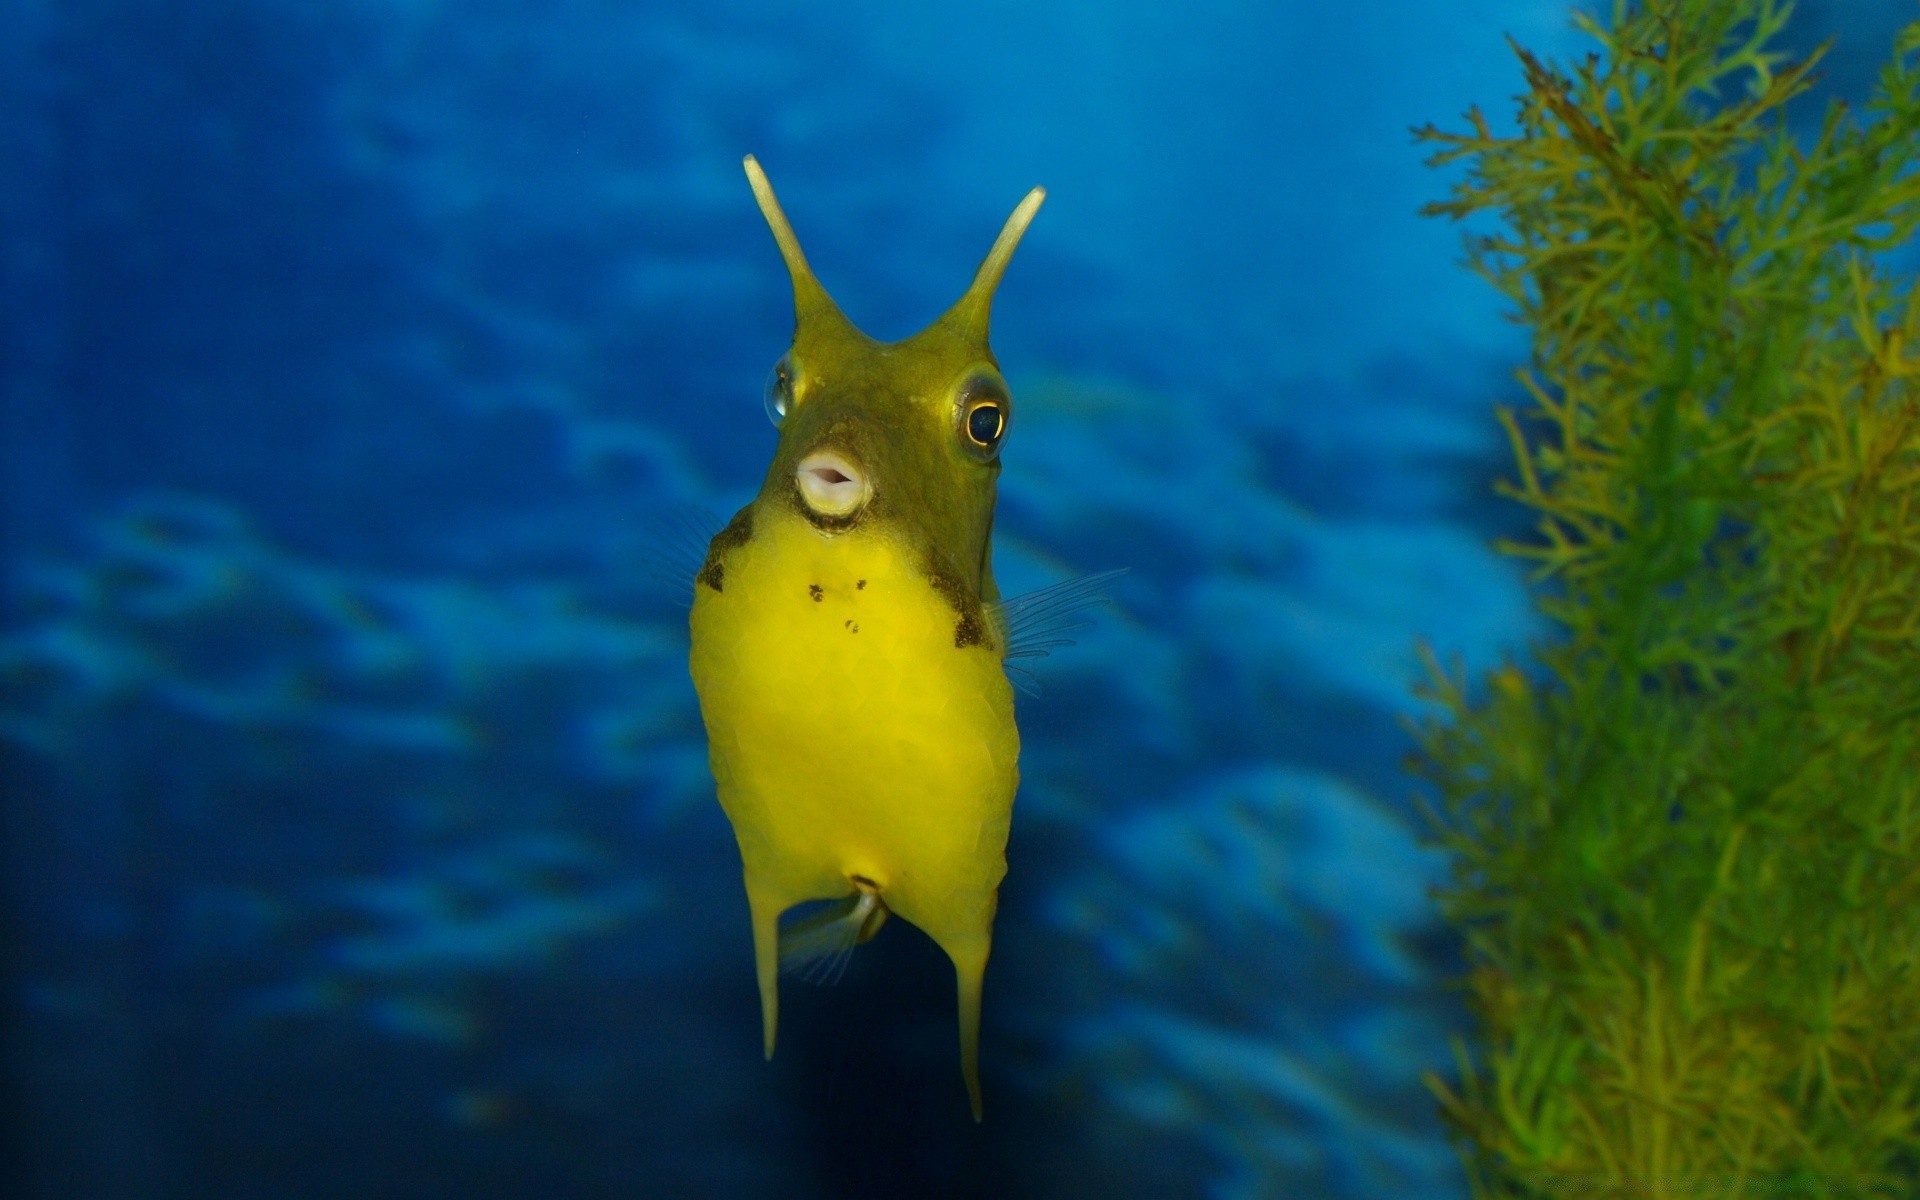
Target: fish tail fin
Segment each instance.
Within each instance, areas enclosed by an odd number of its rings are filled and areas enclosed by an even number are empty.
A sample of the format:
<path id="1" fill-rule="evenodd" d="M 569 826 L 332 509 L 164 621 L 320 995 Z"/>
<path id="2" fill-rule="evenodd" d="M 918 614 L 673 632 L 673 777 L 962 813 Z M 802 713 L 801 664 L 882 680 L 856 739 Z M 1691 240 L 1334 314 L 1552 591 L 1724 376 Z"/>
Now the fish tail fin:
<path id="1" fill-rule="evenodd" d="M 854 895 L 826 903 L 795 920 L 778 933 L 778 970 L 817 985 L 830 986 L 841 979 L 855 947 L 871 939 L 889 914 L 875 886 L 856 879 Z"/>

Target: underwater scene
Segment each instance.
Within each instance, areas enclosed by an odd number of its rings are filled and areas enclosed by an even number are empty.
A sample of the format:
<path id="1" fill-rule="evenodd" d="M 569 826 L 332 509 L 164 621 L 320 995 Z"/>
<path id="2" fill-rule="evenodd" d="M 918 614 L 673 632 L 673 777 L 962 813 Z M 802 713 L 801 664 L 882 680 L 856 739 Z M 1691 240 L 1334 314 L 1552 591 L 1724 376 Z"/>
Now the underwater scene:
<path id="1" fill-rule="evenodd" d="M 1911 925 L 1835 925 L 1826 913 L 1905 913 L 1920 896 L 1920 694 L 1906 499 L 1810 525 L 1848 497 L 1920 491 L 1904 302 L 1920 114 L 1897 0 L 1403 3 L 774 0 L 10 0 L 0 7 L 0 765 L 4 774 L 6 1194 L 41 1198 L 1160 1197 L 1467 1200 L 1468 1196 L 1920 1196 L 1920 1045 L 1868 1042 L 1920 1032 L 1920 961 Z M 1807 468 L 1793 524 L 1718 475 L 1706 415 L 1787 431 L 1801 408 L 1740 409 L 1780 369 L 1783 395 L 1887 415 L 1849 473 Z M 1729 895 L 1791 897 L 1742 924 L 1861 954 L 1862 967 L 1750 961 L 1704 933 Z M 1764 796 L 1876 802 L 1819 809 L 1807 826 L 1870 847 L 1857 870 L 1770 846 Z M 1751 227 L 1772 264 L 1831 235 L 1835 254 L 1784 282 L 1734 266 L 1710 303 L 1694 248 Z M 1776 122 L 1784 146 L 1826 146 L 1828 102 L 1890 115 L 1852 159 L 1739 142 L 1738 121 Z M 1854 367 L 1784 357 L 1835 329 L 1869 342 L 1870 391 L 1814 385 Z M 1803 708 L 1857 719 L 1768 716 L 1745 645 L 1775 647 Z M 1675 368 L 1610 409 L 1579 390 L 1678 347 Z M 1719 163 L 1758 206 L 1709 218 L 1684 183 Z M 1580 834 L 1524 805 L 1473 807 L 1503 793 L 1596 798 Z M 1651 1030 L 1665 978 L 1716 1047 Z M 1658 695 L 1661 728 L 1702 737 L 1583 735 Z M 1655 268 L 1554 275 L 1543 264 L 1621 248 Z M 1643 224 L 1553 187 L 1612 175 Z M 1801 980 L 1820 1017 L 1740 1016 Z M 1747 623 L 1766 586 L 1824 617 Z M 1742 466 L 1762 488 L 1798 469 L 1756 442 Z M 1605 574 L 1638 525 L 1654 531 L 1649 566 Z M 1522 136 L 1602 165 L 1518 164 Z M 1886 575 L 1835 598 L 1807 591 L 1871 562 Z M 1644 443 L 1662 470 L 1599 478 Z M 1782 216 L 1798 170 L 1830 191 Z M 1760 763 L 1723 780 L 1698 762 Z"/>

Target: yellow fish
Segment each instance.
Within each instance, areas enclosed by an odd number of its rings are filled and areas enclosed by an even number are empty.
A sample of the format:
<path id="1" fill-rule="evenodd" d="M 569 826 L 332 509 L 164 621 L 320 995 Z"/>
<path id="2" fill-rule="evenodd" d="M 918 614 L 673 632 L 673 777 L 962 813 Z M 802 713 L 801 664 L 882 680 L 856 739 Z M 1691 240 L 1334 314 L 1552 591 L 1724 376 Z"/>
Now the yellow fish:
<path id="1" fill-rule="evenodd" d="M 1005 660 L 1020 623 L 999 600 L 989 563 L 1000 449 L 1011 420 L 1011 398 L 986 337 L 991 301 L 1015 247 L 1045 196 L 1037 187 L 1018 204 L 961 300 L 927 329 L 901 342 L 879 343 L 853 326 L 815 279 L 764 173 L 750 155 L 745 170 L 791 276 L 797 320 L 792 346 L 769 377 L 767 406 L 780 431 L 777 449 L 758 496 L 712 539 L 694 584 L 691 662 L 720 803 L 735 830 L 743 862 L 768 1058 L 775 1047 L 781 962 L 842 955 L 894 913 L 925 932 L 947 953 L 956 971 L 962 1070 L 974 1117 L 981 1118 L 978 1051 L 981 994 L 1018 776 L 1019 741 Z M 818 899 L 838 902 L 783 934 L 779 919 L 790 907 Z M 1076 607 L 1058 594 L 1025 614 L 1034 619 Z M 1039 654 L 1055 642 L 1032 642 L 1012 653 Z"/>

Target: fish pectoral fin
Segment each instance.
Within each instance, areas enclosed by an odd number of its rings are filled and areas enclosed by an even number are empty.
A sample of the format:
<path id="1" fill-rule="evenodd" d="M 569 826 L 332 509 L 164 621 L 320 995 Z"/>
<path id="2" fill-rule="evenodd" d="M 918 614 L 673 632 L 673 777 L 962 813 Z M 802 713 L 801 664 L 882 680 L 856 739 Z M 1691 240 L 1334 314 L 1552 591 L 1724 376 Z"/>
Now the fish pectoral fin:
<path id="1" fill-rule="evenodd" d="M 991 611 L 1002 632 L 1004 646 L 1003 663 L 1012 684 L 1025 693 L 1038 696 L 1040 688 L 1029 667 L 1017 660 L 1047 657 L 1052 650 L 1075 644 L 1069 634 L 1090 627 L 1093 621 L 1084 614 L 1108 601 L 1111 584 L 1127 571 L 1126 567 L 1073 578 L 997 602 Z"/>
<path id="2" fill-rule="evenodd" d="M 635 564 L 640 567 L 642 581 L 652 590 L 672 597 L 684 607 L 692 605 L 697 579 L 706 561 L 711 543 L 727 524 L 727 519 L 701 506 L 689 503 L 677 503 L 668 506 L 643 521 L 634 549 Z"/>
<path id="3" fill-rule="evenodd" d="M 819 986 L 831 986 L 841 979 L 856 946 L 870 939 L 885 920 L 886 910 L 876 894 L 864 890 L 842 899 L 828 902 L 786 924 L 779 933 L 779 965 L 781 972 Z"/>

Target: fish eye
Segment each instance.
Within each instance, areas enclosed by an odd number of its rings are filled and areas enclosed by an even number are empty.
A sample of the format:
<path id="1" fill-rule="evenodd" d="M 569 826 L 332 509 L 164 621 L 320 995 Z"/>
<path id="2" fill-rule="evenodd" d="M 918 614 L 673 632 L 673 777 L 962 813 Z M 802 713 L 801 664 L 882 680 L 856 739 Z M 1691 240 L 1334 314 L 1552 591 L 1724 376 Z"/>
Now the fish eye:
<path id="1" fill-rule="evenodd" d="M 792 407 L 793 399 L 793 372 L 789 357 L 783 356 L 770 371 L 766 379 L 763 398 L 766 412 L 772 423 L 778 427 Z"/>
<path id="2" fill-rule="evenodd" d="M 1003 385 L 994 377 L 982 375 L 968 381 L 961 390 L 958 408 L 960 429 L 968 450 L 983 461 L 989 460 L 996 454 L 1007 428 L 1010 405 Z"/>
<path id="3" fill-rule="evenodd" d="M 969 436 L 977 445 L 990 446 L 999 441 L 1005 426 L 1004 414 L 1000 405 L 994 402 L 983 402 L 972 407 L 967 415 L 967 428 Z"/>

